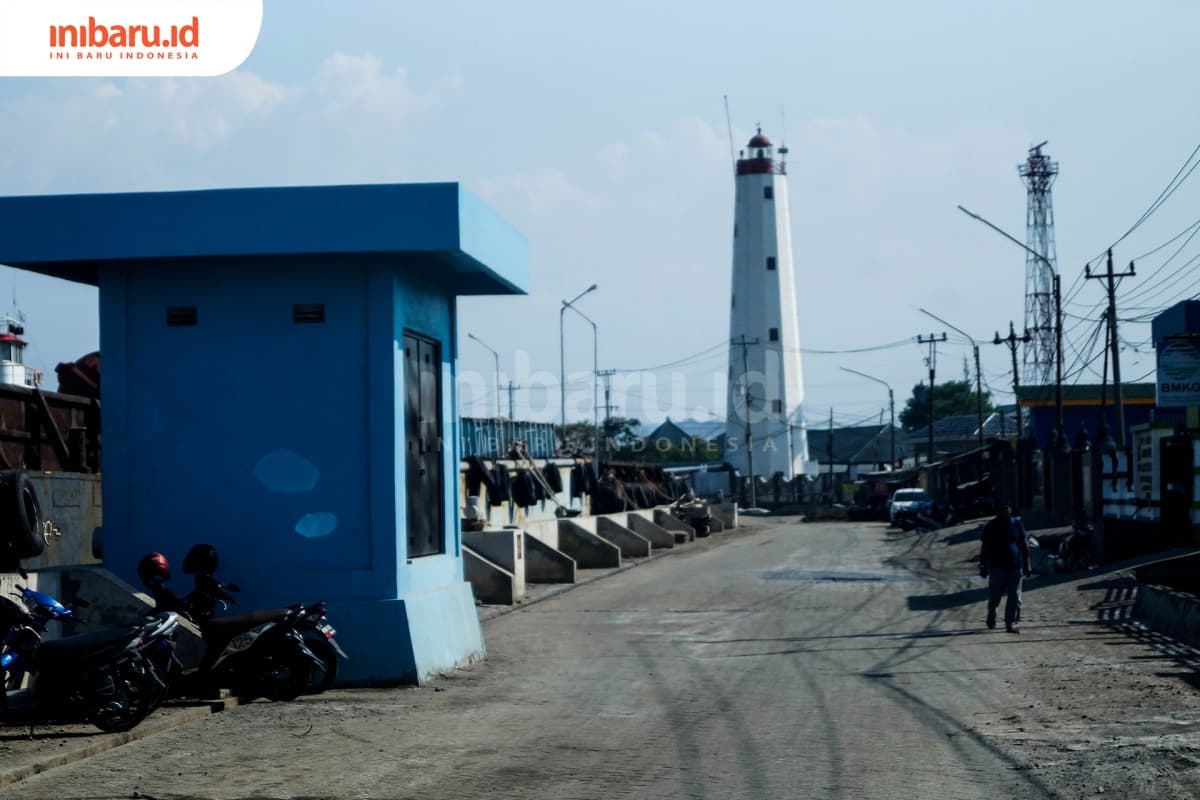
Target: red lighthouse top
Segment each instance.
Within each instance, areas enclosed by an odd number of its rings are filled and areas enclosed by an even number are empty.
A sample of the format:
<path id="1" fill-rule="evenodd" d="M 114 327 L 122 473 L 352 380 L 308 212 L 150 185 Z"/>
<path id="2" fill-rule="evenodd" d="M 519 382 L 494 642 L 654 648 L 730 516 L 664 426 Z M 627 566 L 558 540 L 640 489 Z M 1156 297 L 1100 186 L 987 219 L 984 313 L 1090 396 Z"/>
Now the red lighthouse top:
<path id="1" fill-rule="evenodd" d="M 749 141 L 736 163 L 736 175 L 759 174 L 786 174 L 786 164 L 781 160 L 777 162 L 774 158 L 774 146 L 768 137 L 762 133 L 761 127 L 758 127 L 756 133 Z M 782 146 L 779 150 L 780 155 L 786 155 L 787 149 Z"/>

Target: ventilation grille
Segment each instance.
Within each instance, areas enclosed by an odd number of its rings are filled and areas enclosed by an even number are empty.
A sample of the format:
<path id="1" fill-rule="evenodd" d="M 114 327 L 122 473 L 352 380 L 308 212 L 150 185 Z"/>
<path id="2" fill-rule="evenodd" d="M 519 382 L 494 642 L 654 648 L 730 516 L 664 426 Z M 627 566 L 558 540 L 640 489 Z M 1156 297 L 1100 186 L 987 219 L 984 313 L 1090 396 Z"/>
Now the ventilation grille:
<path id="1" fill-rule="evenodd" d="M 166 313 L 166 322 L 167 326 L 195 326 L 198 322 L 197 310 L 195 306 L 178 306 L 176 307 L 168 307 Z"/>
<path id="2" fill-rule="evenodd" d="M 325 323 L 325 304 L 295 304 L 293 307 L 293 322 L 297 324 L 314 323 Z"/>

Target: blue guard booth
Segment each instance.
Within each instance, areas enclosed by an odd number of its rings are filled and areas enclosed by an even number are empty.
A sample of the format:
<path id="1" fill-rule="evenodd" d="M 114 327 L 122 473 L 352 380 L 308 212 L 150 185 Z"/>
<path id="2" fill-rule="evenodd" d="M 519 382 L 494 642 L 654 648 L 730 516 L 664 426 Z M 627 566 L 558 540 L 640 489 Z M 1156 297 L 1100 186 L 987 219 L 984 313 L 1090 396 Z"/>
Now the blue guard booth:
<path id="1" fill-rule="evenodd" d="M 0 198 L 0 263 L 99 286 L 102 358 L 104 566 L 133 583 L 137 559 L 149 551 L 163 551 L 176 567 L 191 544 L 208 541 L 221 552 L 220 575 L 242 585 L 242 609 L 324 600 L 351 659 L 341 666 L 345 680 L 419 680 L 484 653 L 470 585 L 464 582 L 457 507 L 456 296 L 525 293 L 529 252 L 522 236 L 458 184 L 414 184 Z M 176 590 L 191 590 L 176 569 Z"/>

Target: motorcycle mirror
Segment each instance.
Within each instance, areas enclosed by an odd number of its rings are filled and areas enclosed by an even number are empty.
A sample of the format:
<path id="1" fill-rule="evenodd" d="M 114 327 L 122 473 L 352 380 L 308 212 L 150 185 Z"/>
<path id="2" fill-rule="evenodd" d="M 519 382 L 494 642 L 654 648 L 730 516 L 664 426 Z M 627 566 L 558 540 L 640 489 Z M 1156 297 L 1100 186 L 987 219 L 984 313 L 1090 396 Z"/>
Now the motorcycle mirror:
<path id="1" fill-rule="evenodd" d="M 238 584 L 230 582 L 232 583 L 227 584 L 227 590 L 234 592 L 240 592 L 240 588 Z"/>

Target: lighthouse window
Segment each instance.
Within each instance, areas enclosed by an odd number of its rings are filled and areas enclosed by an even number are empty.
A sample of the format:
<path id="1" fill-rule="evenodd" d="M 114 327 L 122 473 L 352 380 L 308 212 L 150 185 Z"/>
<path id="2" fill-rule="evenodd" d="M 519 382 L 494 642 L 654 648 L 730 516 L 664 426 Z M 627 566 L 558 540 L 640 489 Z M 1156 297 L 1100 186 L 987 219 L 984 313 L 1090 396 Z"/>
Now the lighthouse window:
<path id="1" fill-rule="evenodd" d="M 769 328 L 769 341 L 779 341 L 779 332 L 778 328 Z"/>
<path id="2" fill-rule="evenodd" d="M 771 271 L 776 270 L 776 257 L 767 257 L 766 262 L 766 266 L 767 270 Z"/>
<path id="3" fill-rule="evenodd" d="M 772 409 L 774 413 L 781 413 L 782 407 L 781 400 L 776 399 L 772 401 Z"/>
<path id="4" fill-rule="evenodd" d="M 13 348 L 11 343 L 4 342 L 6 343 L 0 343 L 0 360 L 7 361 L 13 361 Z"/>
<path id="5" fill-rule="evenodd" d="M 770 200 L 773 199 L 773 186 L 764 186 L 763 193 L 764 199 Z"/>

